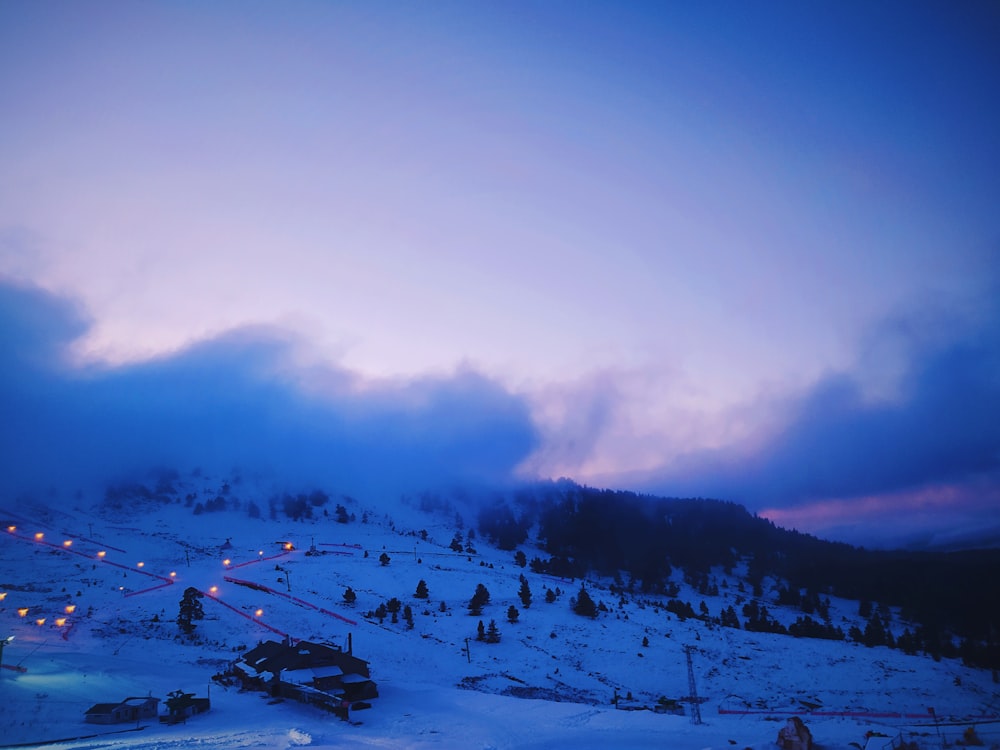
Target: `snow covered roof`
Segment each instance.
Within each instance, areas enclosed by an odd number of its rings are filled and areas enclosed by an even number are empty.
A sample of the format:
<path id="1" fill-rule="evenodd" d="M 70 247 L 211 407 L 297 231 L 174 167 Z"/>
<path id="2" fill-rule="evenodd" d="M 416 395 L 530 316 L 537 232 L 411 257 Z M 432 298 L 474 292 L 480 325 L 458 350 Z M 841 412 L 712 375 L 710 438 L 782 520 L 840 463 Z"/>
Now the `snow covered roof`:
<path id="1" fill-rule="evenodd" d="M 296 684 L 307 684 L 311 682 L 315 679 L 319 679 L 343 675 L 343 671 L 340 667 L 333 665 L 322 666 L 283 670 L 281 673 L 281 680 Z"/>

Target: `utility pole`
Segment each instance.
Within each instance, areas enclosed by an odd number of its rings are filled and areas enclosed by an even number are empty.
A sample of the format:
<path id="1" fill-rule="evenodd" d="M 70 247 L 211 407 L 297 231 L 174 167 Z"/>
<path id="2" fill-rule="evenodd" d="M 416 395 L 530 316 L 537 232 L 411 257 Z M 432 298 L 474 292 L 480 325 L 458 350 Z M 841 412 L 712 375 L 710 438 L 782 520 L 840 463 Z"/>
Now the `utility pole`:
<path id="1" fill-rule="evenodd" d="M 702 724 L 700 709 L 700 705 L 697 694 L 694 673 L 693 669 L 692 654 L 694 647 L 686 644 L 685 649 L 687 661 L 687 665 L 690 699 L 692 706 L 692 723 L 698 725 Z"/>
<path id="2" fill-rule="evenodd" d="M 14 635 L 1 639 L 0 640 L 0 669 L 2 669 L 2 660 L 4 647 L 14 640 Z"/>
<path id="3" fill-rule="evenodd" d="M 284 573 L 284 579 L 286 583 L 287 590 L 290 594 L 291 589 L 290 586 L 290 576 L 289 571 L 287 568 L 276 565 L 275 569 Z"/>

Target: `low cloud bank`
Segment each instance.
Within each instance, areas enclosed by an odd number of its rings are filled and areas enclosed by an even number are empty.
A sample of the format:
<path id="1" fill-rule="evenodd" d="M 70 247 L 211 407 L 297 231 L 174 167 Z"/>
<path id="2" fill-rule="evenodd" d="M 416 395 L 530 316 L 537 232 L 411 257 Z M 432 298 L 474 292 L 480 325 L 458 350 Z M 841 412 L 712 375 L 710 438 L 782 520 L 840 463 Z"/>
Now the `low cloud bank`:
<path id="1" fill-rule="evenodd" d="M 160 466 L 184 470 L 199 466 L 257 471 L 294 483 L 318 483 L 349 491 L 405 491 L 455 482 L 505 482 L 538 444 L 528 405 L 487 377 L 471 371 L 399 382 L 365 382 L 354 373 L 334 368 L 311 369 L 305 386 L 294 366 L 295 340 L 277 329 L 242 329 L 151 361 L 111 368 L 73 366 L 67 355 L 69 346 L 89 328 L 85 316 L 70 302 L 37 289 L 0 282 L 0 451 L 4 457 L 0 491 L 7 493 L 86 489 Z"/>

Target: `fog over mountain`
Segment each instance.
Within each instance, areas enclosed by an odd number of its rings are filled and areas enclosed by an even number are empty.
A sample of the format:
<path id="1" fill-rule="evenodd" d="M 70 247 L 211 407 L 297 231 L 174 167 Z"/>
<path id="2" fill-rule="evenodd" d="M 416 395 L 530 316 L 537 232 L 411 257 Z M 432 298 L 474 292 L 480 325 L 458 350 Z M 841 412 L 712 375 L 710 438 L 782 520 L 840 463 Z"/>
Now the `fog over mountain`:
<path id="1" fill-rule="evenodd" d="M 75 366 L 70 359 L 71 343 L 87 326 L 85 317 L 69 302 L 33 288 L 7 284 L 0 286 L 0 406 L 4 416 L 0 447 L 5 459 L 0 488 L 9 493 L 55 488 L 62 492 L 96 488 L 158 466 L 187 468 L 198 466 L 264 472 L 295 486 L 321 482 L 345 491 L 397 492 L 456 482 L 507 482 L 517 464 L 530 454 L 538 441 L 526 405 L 488 378 L 471 370 L 403 382 L 367 382 L 346 371 L 328 367 L 304 369 L 296 367 L 296 341 L 277 329 L 241 329 L 150 361 L 114 367 Z"/>
<path id="2" fill-rule="evenodd" d="M 73 301 L 30 286 L 10 282 L 0 285 L 0 405 L 5 416 L 0 442 L 6 463 L 0 486 L 5 493 L 39 493 L 67 497 L 79 490 L 100 492 L 106 483 L 129 479 L 155 467 L 236 469 L 269 477 L 285 490 L 320 484 L 339 491 L 396 494 L 458 485 L 497 488 L 545 477 L 530 470 L 553 444 L 532 410 L 532 399 L 471 368 L 417 378 L 373 380 L 328 363 L 310 362 L 300 339 L 277 327 L 241 328 L 149 360 L 118 365 L 96 364 L 74 357 L 74 344 L 88 329 L 87 315 Z M 944 314 L 931 319 L 902 318 L 871 339 L 871 357 L 888 350 L 898 353 L 899 373 L 891 388 L 874 395 L 848 374 L 832 374 L 798 397 L 752 407 L 785 415 L 785 424 L 752 447 L 739 446 L 682 455 L 662 469 L 639 475 L 607 476 L 605 486 L 672 496 L 714 497 L 738 502 L 788 528 L 799 528 L 866 545 L 964 546 L 993 543 L 1000 468 L 1000 328 L 995 304 L 973 325 L 946 325 Z M 589 424 L 588 403 L 582 400 L 572 421 L 582 443 L 601 427 Z"/>

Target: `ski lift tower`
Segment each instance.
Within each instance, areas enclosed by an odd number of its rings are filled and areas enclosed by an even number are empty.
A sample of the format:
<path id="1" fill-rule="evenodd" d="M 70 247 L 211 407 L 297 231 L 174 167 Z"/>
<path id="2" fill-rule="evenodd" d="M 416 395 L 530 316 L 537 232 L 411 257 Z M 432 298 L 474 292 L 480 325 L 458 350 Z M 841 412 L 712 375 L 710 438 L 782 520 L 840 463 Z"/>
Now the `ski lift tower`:
<path id="1" fill-rule="evenodd" d="M 689 696 L 692 707 L 692 723 L 698 725 L 702 724 L 700 709 L 700 703 L 697 695 L 695 679 L 693 669 L 692 654 L 695 648 L 690 645 L 686 645 L 685 650 L 687 662 L 687 666 L 689 686 Z"/>

